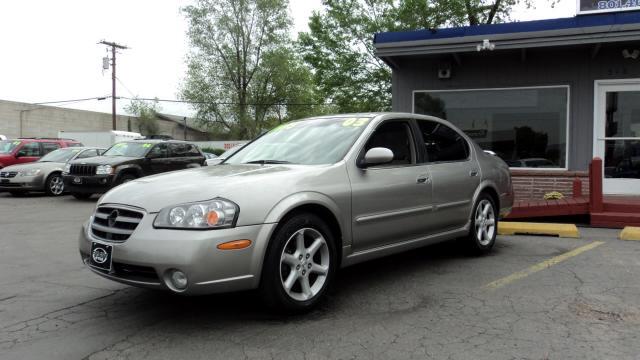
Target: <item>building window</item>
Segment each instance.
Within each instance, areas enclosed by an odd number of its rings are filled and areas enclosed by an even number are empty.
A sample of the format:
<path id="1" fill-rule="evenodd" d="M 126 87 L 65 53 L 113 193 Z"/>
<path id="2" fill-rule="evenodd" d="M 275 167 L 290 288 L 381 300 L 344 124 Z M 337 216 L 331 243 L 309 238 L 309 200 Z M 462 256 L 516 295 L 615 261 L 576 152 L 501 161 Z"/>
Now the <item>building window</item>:
<path id="1" fill-rule="evenodd" d="M 511 168 L 567 168 L 567 133 L 569 94 L 569 86 L 552 87 L 463 90 L 443 91 L 414 91 L 414 112 L 439 117 L 450 121 L 462 130 L 485 150 L 491 150 L 507 162 Z"/>

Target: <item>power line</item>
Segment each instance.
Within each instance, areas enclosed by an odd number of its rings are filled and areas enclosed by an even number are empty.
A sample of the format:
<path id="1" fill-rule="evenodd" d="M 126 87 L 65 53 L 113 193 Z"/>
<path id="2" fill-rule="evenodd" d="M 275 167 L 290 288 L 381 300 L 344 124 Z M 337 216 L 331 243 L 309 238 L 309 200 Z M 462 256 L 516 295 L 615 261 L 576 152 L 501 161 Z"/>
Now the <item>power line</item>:
<path id="1" fill-rule="evenodd" d="M 199 104 L 224 105 L 241 105 L 240 103 L 234 102 L 220 102 L 198 101 L 183 100 L 171 99 L 147 98 L 137 97 L 132 98 L 128 97 L 119 96 L 118 99 L 133 100 L 151 101 L 166 102 L 176 103 Z M 273 106 L 277 105 L 282 106 L 309 106 L 330 105 L 334 105 L 334 103 L 246 103 L 243 105 L 256 106 Z"/>
<path id="2" fill-rule="evenodd" d="M 111 96 L 103 96 L 99 97 L 95 97 L 76 99 L 65 100 L 51 101 L 35 103 L 32 103 L 32 105 L 36 105 L 57 104 L 77 102 L 78 102 L 94 100 L 104 100 L 110 97 Z"/>

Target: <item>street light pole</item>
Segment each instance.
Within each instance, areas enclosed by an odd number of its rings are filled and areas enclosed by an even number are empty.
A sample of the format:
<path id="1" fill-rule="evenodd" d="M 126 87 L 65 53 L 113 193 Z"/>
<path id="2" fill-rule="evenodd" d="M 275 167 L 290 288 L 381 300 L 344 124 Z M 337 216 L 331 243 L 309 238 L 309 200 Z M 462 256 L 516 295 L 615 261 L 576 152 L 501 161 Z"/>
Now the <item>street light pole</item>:
<path id="1" fill-rule="evenodd" d="M 117 101 L 116 94 L 116 49 L 128 49 L 128 46 L 118 44 L 114 42 L 108 42 L 103 40 L 100 43 L 111 47 L 112 57 L 111 68 L 112 66 L 112 130 L 116 130 L 116 99 Z"/>

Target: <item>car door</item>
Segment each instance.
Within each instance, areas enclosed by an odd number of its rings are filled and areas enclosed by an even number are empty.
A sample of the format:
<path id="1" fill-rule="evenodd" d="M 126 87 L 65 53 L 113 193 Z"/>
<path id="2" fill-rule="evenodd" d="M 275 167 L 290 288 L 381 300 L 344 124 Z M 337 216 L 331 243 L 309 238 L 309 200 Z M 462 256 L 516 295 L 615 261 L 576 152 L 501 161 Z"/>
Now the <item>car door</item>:
<path id="1" fill-rule="evenodd" d="M 421 145 L 426 153 L 425 161 L 429 166 L 429 171 L 431 175 L 436 218 L 434 225 L 441 231 L 461 227 L 469 220 L 473 197 L 480 181 L 480 170 L 471 151 L 471 147 L 461 133 L 446 124 L 437 121 L 418 119 L 416 121 L 421 138 Z"/>
<path id="2" fill-rule="evenodd" d="M 189 163 L 187 148 L 187 144 L 181 143 L 170 143 L 169 146 L 170 152 L 168 166 L 168 171 L 170 171 L 186 169 Z"/>
<path id="3" fill-rule="evenodd" d="M 33 162 L 38 160 L 42 155 L 42 150 L 39 142 L 25 142 L 16 152 L 16 164 L 27 163 Z"/>
<path id="4" fill-rule="evenodd" d="M 364 168 L 360 168 L 353 164 L 348 168 L 352 189 L 352 217 L 353 251 L 362 251 L 412 239 L 425 235 L 431 215 L 431 187 L 427 166 L 417 164 L 417 158 L 414 133 L 409 120 L 386 120 L 378 125 L 359 154 L 359 159 L 363 158 L 366 151 L 374 147 L 382 147 L 390 149 L 394 154 L 392 163 Z"/>
<path id="5" fill-rule="evenodd" d="M 150 151 L 147 154 L 144 162 L 142 166 L 146 176 L 148 175 L 160 173 L 168 171 L 168 161 L 169 148 L 167 143 L 159 143 L 152 147 Z"/>

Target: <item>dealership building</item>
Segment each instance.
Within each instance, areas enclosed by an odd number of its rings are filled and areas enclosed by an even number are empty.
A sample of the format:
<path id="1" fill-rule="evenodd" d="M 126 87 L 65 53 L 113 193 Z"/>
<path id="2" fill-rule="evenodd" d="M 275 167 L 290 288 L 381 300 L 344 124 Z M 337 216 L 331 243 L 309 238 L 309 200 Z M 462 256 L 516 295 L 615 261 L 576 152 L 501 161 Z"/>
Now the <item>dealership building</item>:
<path id="1" fill-rule="evenodd" d="M 640 12 L 631 7 L 619 8 L 625 1 L 589 1 L 581 0 L 577 17 L 440 29 L 382 33 L 375 35 L 376 54 L 392 69 L 392 105 L 394 111 L 411 112 L 432 115 L 447 119 L 463 130 L 484 149 L 493 151 L 511 166 L 515 188 L 518 199 L 541 199 L 546 192 L 555 191 L 571 194 L 573 178 L 581 178 L 584 189 L 588 191 L 588 166 L 595 156 L 603 159 L 602 181 L 605 194 L 640 195 Z"/>

